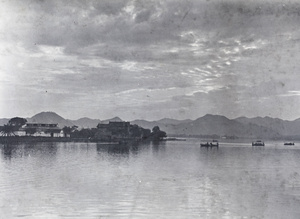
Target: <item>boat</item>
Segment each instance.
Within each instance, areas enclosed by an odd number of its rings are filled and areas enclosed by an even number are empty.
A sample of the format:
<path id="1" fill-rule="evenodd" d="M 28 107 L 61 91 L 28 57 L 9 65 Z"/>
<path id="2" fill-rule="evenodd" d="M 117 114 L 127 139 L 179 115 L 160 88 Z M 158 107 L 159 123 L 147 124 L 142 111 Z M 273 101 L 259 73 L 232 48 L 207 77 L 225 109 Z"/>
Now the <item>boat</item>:
<path id="1" fill-rule="evenodd" d="M 258 141 L 252 142 L 252 146 L 265 146 L 264 142 L 260 140 L 256 140 Z"/>
<path id="2" fill-rule="evenodd" d="M 291 145 L 295 145 L 294 142 L 286 142 L 283 144 L 287 146 Z"/>
<path id="3" fill-rule="evenodd" d="M 203 147 L 218 147 L 219 145 L 218 141 L 216 140 L 212 140 L 214 141 L 208 142 L 200 143 L 200 146 Z"/>

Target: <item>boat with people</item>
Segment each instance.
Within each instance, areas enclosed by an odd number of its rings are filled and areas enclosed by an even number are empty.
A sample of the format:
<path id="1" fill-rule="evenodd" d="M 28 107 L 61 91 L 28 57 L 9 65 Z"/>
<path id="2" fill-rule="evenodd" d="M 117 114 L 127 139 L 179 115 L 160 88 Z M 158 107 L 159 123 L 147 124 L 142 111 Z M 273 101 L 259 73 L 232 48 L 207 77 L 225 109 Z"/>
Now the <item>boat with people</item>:
<path id="1" fill-rule="evenodd" d="M 284 145 L 286 146 L 290 146 L 295 145 L 294 142 L 285 142 Z"/>
<path id="2" fill-rule="evenodd" d="M 260 140 L 256 140 L 258 141 L 252 142 L 252 146 L 265 146 L 264 142 Z"/>
<path id="3" fill-rule="evenodd" d="M 217 140 L 213 140 L 210 142 L 207 141 L 207 142 L 200 143 L 200 146 L 203 147 L 218 147 L 219 145 L 218 141 Z"/>

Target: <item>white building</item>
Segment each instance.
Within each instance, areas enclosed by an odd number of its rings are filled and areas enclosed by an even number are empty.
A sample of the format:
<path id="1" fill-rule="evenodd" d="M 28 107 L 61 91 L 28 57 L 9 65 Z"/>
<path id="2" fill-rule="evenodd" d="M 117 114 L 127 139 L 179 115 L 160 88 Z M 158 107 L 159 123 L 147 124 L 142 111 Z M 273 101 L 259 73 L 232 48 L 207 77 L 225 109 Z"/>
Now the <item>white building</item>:
<path id="1" fill-rule="evenodd" d="M 28 123 L 23 127 L 18 131 L 20 132 L 20 136 L 24 134 L 25 131 L 25 135 L 33 136 L 50 137 L 63 137 L 63 132 L 58 126 L 58 124 L 54 124 L 38 123 Z"/>

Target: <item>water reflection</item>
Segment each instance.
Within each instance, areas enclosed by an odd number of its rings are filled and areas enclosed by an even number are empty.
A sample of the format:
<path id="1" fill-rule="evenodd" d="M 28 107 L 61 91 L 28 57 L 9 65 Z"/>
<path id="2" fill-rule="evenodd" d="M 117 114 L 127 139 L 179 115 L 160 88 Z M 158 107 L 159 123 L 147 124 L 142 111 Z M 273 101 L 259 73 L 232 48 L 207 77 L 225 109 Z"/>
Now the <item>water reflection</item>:
<path id="1" fill-rule="evenodd" d="M 18 148 L 18 145 L 8 144 L 6 144 L 2 146 L 1 149 L 2 154 L 5 159 L 10 159 L 18 152 L 16 152 Z"/>
<path id="2" fill-rule="evenodd" d="M 165 152 L 166 150 L 166 141 L 154 141 L 152 142 L 152 146 L 153 152 L 159 153 L 157 152 Z"/>
<path id="3" fill-rule="evenodd" d="M 218 147 L 200 147 L 201 150 L 212 151 L 218 150 L 220 148 Z"/>
<path id="4" fill-rule="evenodd" d="M 97 149 L 98 153 L 107 153 L 111 155 L 120 155 L 127 156 L 130 154 L 137 155 L 139 152 L 151 149 L 152 147 L 152 151 L 158 153 L 156 152 L 165 151 L 166 149 L 166 142 L 142 142 L 138 143 L 134 142 L 136 143 L 118 144 L 106 144 L 98 143 L 97 145 Z"/>
<path id="5" fill-rule="evenodd" d="M 97 149 L 98 153 L 102 153 L 105 152 L 112 155 L 128 155 L 130 152 L 131 145 L 127 144 L 97 144 Z"/>
<path id="6" fill-rule="evenodd" d="M 15 143 L 5 144 L 0 147 L 1 153 L 4 159 L 10 159 L 14 158 L 31 156 L 37 154 L 37 153 L 45 156 L 54 156 L 57 152 L 57 144 L 54 142 L 46 142 L 42 143 L 35 142 L 31 143 Z"/>
<path id="7" fill-rule="evenodd" d="M 298 207 L 300 203 L 300 175 L 298 169 L 300 162 L 300 150 L 296 148 L 274 147 L 257 148 L 228 145 L 217 148 L 200 148 L 197 140 L 182 142 L 143 142 L 139 144 L 126 144 L 120 145 L 87 143 L 51 143 L 0 145 L 0 188 L 1 192 L 0 203 L 4 207 L 0 209 L 1 217 L 6 209 L 12 216 L 7 218 L 73 218 L 77 217 L 84 218 L 221 218 L 300 218 L 300 211 Z"/>

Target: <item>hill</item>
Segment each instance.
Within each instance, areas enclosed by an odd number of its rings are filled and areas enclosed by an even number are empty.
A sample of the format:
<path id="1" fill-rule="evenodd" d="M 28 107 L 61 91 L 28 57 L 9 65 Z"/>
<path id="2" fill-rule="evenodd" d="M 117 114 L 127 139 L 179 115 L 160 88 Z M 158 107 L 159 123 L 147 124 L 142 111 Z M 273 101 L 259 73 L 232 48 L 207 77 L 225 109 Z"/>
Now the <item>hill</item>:
<path id="1" fill-rule="evenodd" d="M 183 120 L 179 120 L 167 118 L 162 119 L 157 121 L 156 122 L 160 124 L 171 125 L 176 125 L 186 123 L 191 122 L 193 121 L 189 119 Z"/>
<path id="2" fill-rule="evenodd" d="M 101 120 L 97 119 L 92 119 L 85 117 L 83 118 L 81 118 L 77 120 L 71 120 L 73 124 L 74 124 L 79 127 L 86 128 L 95 128 L 100 122 L 101 124 Z"/>
<path id="3" fill-rule="evenodd" d="M 132 123 L 130 124 L 135 124 L 144 128 L 148 129 L 152 129 L 153 127 L 158 125 L 159 126 L 162 128 L 161 126 L 164 125 L 160 123 L 155 121 L 139 120 L 135 120 L 130 122 Z"/>
<path id="4" fill-rule="evenodd" d="M 247 138 L 260 138 L 264 139 L 285 138 L 289 138 L 300 139 L 300 118 L 293 121 L 289 121 L 276 118 L 266 117 L 257 117 L 253 118 L 241 117 L 234 119 L 229 119 L 224 116 L 208 114 L 195 120 L 179 120 L 167 118 L 161 119 L 157 121 L 137 120 L 131 121 L 131 124 L 135 124 L 147 129 L 151 129 L 155 126 L 159 126 L 161 130 L 165 131 L 169 135 L 201 136 L 211 136 L 216 135 L 221 136 Z M 107 120 L 93 119 L 86 117 L 75 120 L 68 120 L 53 112 L 41 112 L 28 119 L 27 117 L 28 122 L 41 123 L 57 123 L 60 127 L 77 125 L 80 128 L 92 128 L 96 127 L 98 123 L 107 123 L 110 121 L 123 121 L 118 116 Z M 9 119 L 0 119 L 0 126 L 8 123 Z"/>
<path id="5" fill-rule="evenodd" d="M 177 125 L 172 127 L 168 126 L 173 129 L 166 132 L 169 133 L 175 134 L 194 135 L 210 135 L 227 136 L 231 136 L 247 138 L 274 138 L 279 136 L 280 134 L 270 128 L 265 127 L 254 124 L 248 124 L 246 125 L 237 121 L 231 120 L 224 116 L 214 115 L 208 114 L 195 120 L 191 122 Z"/>
<path id="6" fill-rule="evenodd" d="M 4 118 L 2 119 L 0 119 L 0 126 L 2 126 L 6 124 L 7 124 L 10 119 Z"/>
<path id="7" fill-rule="evenodd" d="M 27 122 L 36 123 L 57 123 L 59 127 L 69 126 L 73 126 L 75 124 L 70 121 L 65 119 L 57 114 L 53 112 L 43 112 L 39 113 L 30 118 L 26 119 L 29 121 Z"/>
<path id="8" fill-rule="evenodd" d="M 270 128 L 284 136 L 289 136 L 300 135 L 300 119 L 295 120 L 293 121 L 289 121 L 276 118 L 266 117 L 260 117 L 250 118 L 244 117 L 240 117 L 235 119 L 235 121 L 237 121 L 246 125 L 254 124 L 260 126 L 267 127 L 265 128 Z"/>
<path id="9" fill-rule="evenodd" d="M 77 120 L 68 120 L 53 112 L 42 112 L 37 114 L 32 117 L 27 119 L 29 121 L 27 122 L 40 123 L 57 123 L 61 128 L 65 126 L 70 126 L 70 127 L 75 125 L 79 127 L 80 128 L 94 128 L 100 123 L 107 123 L 110 121 L 123 121 L 118 117 L 116 117 L 109 119 L 101 121 L 100 119 L 91 119 L 87 117 L 81 118 Z"/>
<path id="10" fill-rule="evenodd" d="M 119 122 L 124 121 L 118 117 L 115 117 L 113 118 L 101 121 L 101 123 L 105 124 L 111 122 L 109 121 L 115 122 Z"/>

